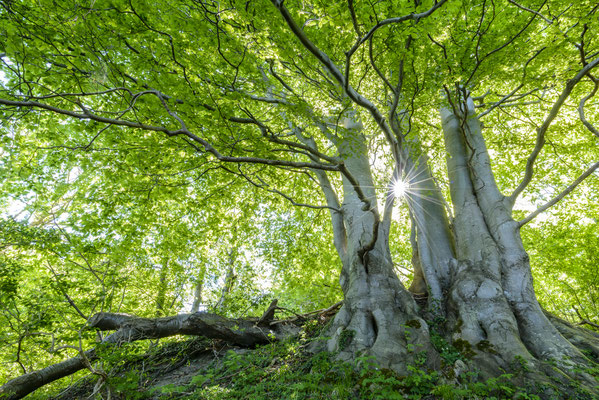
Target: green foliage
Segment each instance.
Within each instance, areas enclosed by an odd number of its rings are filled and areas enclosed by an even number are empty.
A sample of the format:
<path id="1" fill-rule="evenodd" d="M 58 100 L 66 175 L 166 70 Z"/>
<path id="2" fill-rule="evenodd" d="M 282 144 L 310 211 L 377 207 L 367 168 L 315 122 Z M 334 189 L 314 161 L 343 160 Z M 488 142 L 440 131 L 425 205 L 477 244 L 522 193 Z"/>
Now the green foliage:
<path id="1" fill-rule="evenodd" d="M 342 262 L 334 246 L 329 213 L 314 169 L 251 163 L 219 163 L 200 138 L 228 157 L 248 157 L 289 162 L 312 162 L 294 128 L 315 142 L 324 159 L 338 157 L 334 141 L 351 138 L 340 122 L 351 107 L 341 85 L 296 38 L 271 2 L 197 2 L 97 0 L 85 4 L 66 0 L 0 1 L 0 99 L 11 102 L 36 101 L 65 113 L 3 103 L 0 108 L 0 344 L 0 381 L 65 359 L 69 354 L 53 350 L 63 345 L 95 346 L 95 338 L 87 332 L 80 338 L 79 329 L 95 311 L 115 311 L 151 317 L 189 311 L 198 287 L 203 308 L 235 316 L 259 315 L 272 298 L 298 313 L 328 306 L 342 298 L 338 282 Z M 564 85 L 581 67 L 581 46 L 596 57 L 598 24 L 596 2 L 550 0 L 539 5 L 539 14 L 555 18 L 551 24 L 508 1 L 449 0 L 429 18 L 382 25 L 347 61 L 347 52 L 359 36 L 384 19 L 426 11 L 434 2 L 401 0 L 336 2 L 286 0 L 284 4 L 310 41 L 347 75 L 347 83 L 382 111 L 385 121 L 409 127 L 405 142 L 419 143 L 439 186 L 450 197 L 438 108 L 445 103 L 443 88 L 463 84 L 477 97 L 477 111 L 487 110 L 484 132 L 498 188 L 507 195 L 520 183 L 539 128 Z M 575 323 L 582 318 L 597 322 L 599 311 L 599 189 L 596 171 L 560 204 L 521 230 L 529 254 L 541 305 Z M 595 85 L 586 77 L 576 88 L 547 133 L 546 144 L 535 165 L 536 175 L 514 209 L 518 218 L 548 202 L 599 158 L 597 138 L 581 125 L 577 107 Z M 365 108 L 356 106 L 354 110 L 362 120 L 377 204 L 383 204 L 394 161 L 381 128 Z M 410 213 L 404 201 L 395 207 L 390 239 L 391 255 L 403 283 L 411 281 Z M 432 339 L 446 366 L 473 355 L 469 342 L 448 343 L 434 333 Z M 415 387 L 430 388 L 433 374 L 416 369 L 411 376 Z M 211 384 L 212 378 L 200 383 L 207 396 L 219 397 L 232 387 Z M 372 387 L 394 387 L 396 378 L 371 372 Z M 388 112 L 400 76 L 401 90 L 398 122 Z M 345 185 L 339 172 L 326 172 L 332 189 L 341 195 Z M 599 107 L 593 99 L 587 103 L 587 118 L 597 126 Z M 501 108 L 497 103 L 516 88 L 518 98 Z M 353 331 L 343 332 L 342 348 L 352 340 Z M 280 372 L 289 386 L 295 370 Z M 480 341 L 477 350 L 501 352 Z M 106 124 L 100 118 L 114 118 L 123 123 Z M 181 120 L 192 135 L 180 134 Z M 235 277 L 229 286 L 225 281 L 230 269 Z M 303 395 L 313 389 L 295 388 Z M 87 112 L 101 117 L 94 122 Z"/>
<path id="2" fill-rule="evenodd" d="M 128 371 L 122 375 L 110 377 L 105 384 L 114 392 L 119 393 L 126 394 L 127 398 L 135 400 L 148 398 L 149 395 L 139 390 L 141 377 L 140 376 L 139 371 Z"/>
<path id="3" fill-rule="evenodd" d="M 0 298 L 6 301 L 14 297 L 17 293 L 19 278 L 19 274 L 23 267 L 11 260 L 0 260 Z"/>
<path id="4" fill-rule="evenodd" d="M 446 341 L 444 337 L 434 330 L 431 330 L 431 343 L 437 351 L 445 364 L 449 366 L 453 366 L 455 362 L 459 359 L 463 359 L 464 355 L 454 346 L 450 343 Z"/>
<path id="5" fill-rule="evenodd" d="M 597 223 L 599 216 L 596 207 L 587 207 L 590 202 L 597 202 L 597 196 L 593 193 L 573 207 L 555 209 L 552 217 L 536 226 L 524 230 L 523 235 L 530 253 L 534 269 L 538 271 L 536 288 L 540 300 L 545 307 L 572 322 L 577 322 L 582 318 L 593 321 L 598 314 L 599 286 L 597 281 L 599 260 L 599 236 L 597 232 Z M 581 217 L 570 214 L 580 212 Z"/>
<path id="6" fill-rule="evenodd" d="M 340 334 L 338 339 L 339 345 L 339 349 L 342 350 L 346 349 L 351 343 L 356 333 L 354 330 L 348 329 L 344 329 Z"/>
<path id="7" fill-rule="evenodd" d="M 300 351 L 299 344 L 292 342 L 278 344 L 265 346 L 250 353 L 240 354 L 229 352 L 221 365 L 209 370 L 204 374 L 193 379 L 194 394 L 185 398 L 220 398 L 224 399 L 245 398 L 259 399 L 282 398 L 292 399 L 325 398 L 335 393 L 342 399 L 350 394 L 349 386 L 352 373 L 348 367 L 342 364 L 334 365 L 329 353 L 322 353 L 311 358 Z"/>

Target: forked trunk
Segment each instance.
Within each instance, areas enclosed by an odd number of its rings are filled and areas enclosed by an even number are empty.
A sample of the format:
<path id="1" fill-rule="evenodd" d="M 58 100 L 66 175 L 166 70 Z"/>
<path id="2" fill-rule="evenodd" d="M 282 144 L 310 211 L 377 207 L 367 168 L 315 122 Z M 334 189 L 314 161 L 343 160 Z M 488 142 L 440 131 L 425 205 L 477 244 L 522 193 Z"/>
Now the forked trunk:
<path id="1" fill-rule="evenodd" d="M 442 110 L 442 121 L 448 155 L 447 163 L 454 214 L 453 224 L 456 246 L 456 259 L 453 263 L 451 285 L 447 302 L 449 328 L 454 343 L 471 354 L 478 369 L 485 375 L 494 375 L 514 369 L 514 365 L 528 364 L 526 375 L 542 384 L 557 380 L 566 385 L 571 377 L 592 386 L 596 384 L 590 376 L 574 368 L 590 364 L 578 348 L 564 337 L 545 315 L 535 296 L 530 265 L 519 234 L 519 225 L 512 217 L 510 200 L 501 194 L 496 185 L 478 119 L 464 102 L 463 112 Z"/>
<path id="2" fill-rule="evenodd" d="M 350 238 L 343 264 L 341 283 L 344 295 L 344 303 L 333 322 L 334 330 L 328 344 L 328 351 L 339 351 L 342 359 L 352 360 L 356 354 L 376 357 L 376 361 L 383 366 L 391 368 L 401 373 L 407 373 L 407 366 L 414 363 L 414 356 L 425 351 L 430 368 L 438 365 L 438 357 L 430 345 L 428 324 L 418 315 L 418 308 L 411 295 L 403 286 L 394 272 L 389 250 L 387 237 L 381 224 L 378 228 L 378 236 L 373 248 L 362 255 L 360 237 L 367 237 L 372 234 L 373 224 L 372 214 L 368 211 L 362 211 L 358 208 L 348 220 L 348 226 L 357 236 Z M 343 210 L 349 214 L 347 204 Z M 361 229 L 355 228 L 355 224 L 361 225 Z"/>
<path id="3" fill-rule="evenodd" d="M 343 264 L 340 281 L 344 296 L 344 303 L 333 322 L 331 336 L 327 344 L 328 351 L 338 351 L 341 359 L 353 360 L 356 355 L 373 356 L 379 364 L 407 374 L 407 366 L 413 364 L 415 355 L 422 352 L 426 353 L 429 365 L 434 368 L 438 363 L 438 356 L 430 344 L 428 324 L 418 315 L 418 308 L 411 295 L 401 283 L 394 272 L 389 247 L 389 223 L 380 220 L 372 176 L 364 139 L 359 131 L 355 131 L 347 139 L 338 143 L 337 148 L 354 183 L 344 177 L 343 186 L 344 197 L 341 212 L 344 230 L 336 230 L 336 241 Z M 360 197 L 356 189 L 356 182 L 362 192 Z"/>
<path id="4" fill-rule="evenodd" d="M 411 189 L 408 201 L 416 232 L 413 237 L 415 280 L 411 287 L 415 292 L 426 291 L 429 297 L 429 308 L 420 310 L 394 273 L 388 242 L 388 221 L 379 219 L 370 169 L 363 142 L 353 143 L 350 152 L 341 145 L 337 146 L 348 170 L 357 181 L 365 197 L 371 200 L 368 208 L 347 179 L 344 180 L 344 199 L 340 214 L 343 218 L 343 240 L 336 238 L 342 261 L 341 284 L 345 298 L 343 306 L 335 318 L 327 345 L 329 351 L 337 351 L 342 359 L 352 359 L 359 355 L 373 355 L 380 365 L 405 374 L 418 353 L 426 353 L 431 367 L 439 364 L 439 358 L 430 342 L 429 326 L 423 318 L 445 321 L 435 326 L 469 360 L 470 370 L 478 372 L 482 378 L 518 370 L 520 379 L 541 387 L 570 388 L 573 379 L 592 394 L 598 394 L 595 380 L 583 370 L 593 363 L 582 353 L 581 349 L 597 357 L 599 353 L 599 338 L 543 312 L 535 296 L 530 265 L 519 234 L 519 224 L 512 217 L 512 203 L 497 188 L 479 123 L 473 111 L 464 106 L 463 110 L 442 110 L 453 216 L 450 230 L 443 198 L 433 179 L 424 155 L 406 152 L 403 164 Z M 552 390 L 538 389 L 543 397 L 553 396 Z"/>

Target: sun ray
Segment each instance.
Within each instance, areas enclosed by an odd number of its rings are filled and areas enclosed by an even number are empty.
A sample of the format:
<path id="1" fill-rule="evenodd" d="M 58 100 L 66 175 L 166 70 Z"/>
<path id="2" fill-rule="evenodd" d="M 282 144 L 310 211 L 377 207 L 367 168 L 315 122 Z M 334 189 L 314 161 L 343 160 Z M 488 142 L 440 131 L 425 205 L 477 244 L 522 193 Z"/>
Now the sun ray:
<path id="1" fill-rule="evenodd" d="M 410 186 L 409 183 L 403 180 L 399 179 L 395 179 L 392 185 L 392 187 L 393 195 L 397 198 L 401 198 L 407 195 L 408 191 L 410 190 Z"/>

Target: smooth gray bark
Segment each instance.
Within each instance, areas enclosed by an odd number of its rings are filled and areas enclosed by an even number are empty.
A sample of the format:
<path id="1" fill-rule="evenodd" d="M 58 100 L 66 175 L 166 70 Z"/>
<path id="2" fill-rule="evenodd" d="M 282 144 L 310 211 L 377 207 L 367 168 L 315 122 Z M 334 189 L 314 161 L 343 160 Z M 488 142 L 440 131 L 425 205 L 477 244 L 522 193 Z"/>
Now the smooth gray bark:
<path id="1" fill-rule="evenodd" d="M 436 313 L 442 311 L 437 309 L 443 308 L 444 293 L 450 285 L 450 262 L 454 258 L 453 239 L 450 230 L 443 198 L 429 168 L 426 156 L 414 148 L 419 143 L 406 143 L 403 149 L 403 154 L 405 177 L 409 184 L 409 190 L 406 196 L 413 220 L 416 233 L 415 250 L 416 259 L 414 260 L 415 280 L 424 279 L 429 296 L 429 308 Z M 413 286 L 421 288 L 422 284 L 417 281 Z"/>
<path id="2" fill-rule="evenodd" d="M 407 374 L 407 366 L 412 363 L 417 353 L 426 352 L 431 366 L 438 364 L 438 356 L 430 344 L 428 325 L 418 314 L 418 309 L 411 295 L 403 286 L 394 272 L 389 247 L 389 225 L 382 220 L 379 213 L 366 145 L 366 140 L 362 133 L 361 123 L 351 114 L 345 120 L 343 135 L 335 144 L 347 172 L 343 177 L 343 199 L 340 213 L 331 212 L 333 219 L 343 216 L 343 229 L 334 230 L 335 235 L 344 235 L 335 239 L 336 243 L 343 243 L 338 248 L 342 262 L 340 281 L 344 296 L 344 303 L 334 320 L 327 345 L 328 351 L 338 351 L 341 359 L 353 360 L 357 354 L 374 356 L 379 364 Z M 327 196 L 327 186 L 321 183 L 322 188 Z"/>
<path id="3" fill-rule="evenodd" d="M 535 366 L 536 379 L 544 380 L 552 378 L 564 382 L 569 379 L 565 376 L 575 377 L 588 384 L 594 383 L 587 374 L 572 369 L 574 365 L 591 365 L 577 347 L 589 349 L 572 328 L 556 320 L 552 323 L 542 310 L 535 296 L 530 265 L 519 234 L 519 224 L 511 217 L 511 201 L 501 193 L 497 187 L 480 125 L 473 111 L 464 106 L 461 113 L 447 109 L 441 110 L 446 149 L 448 153 L 447 165 L 455 217 L 453 221 L 456 244 L 456 254 L 449 300 L 450 326 L 454 341 L 465 341 L 474 353 L 474 359 L 483 371 L 491 376 L 508 369 L 516 358 Z M 553 360 L 560 370 L 550 367 L 547 360 Z M 564 337 L 563 333 L 569 334 L 571 341 Z M 590 348 L 595 351 L 596 342 Z"/>
<path id="4" fill-rule="evenodd" d="M 475 186 L 476 195 L 490 233 L 496 243 L 501 259 L 503 283 L 502 284 L 505 295 L 518 318 L 522 338 L 532 353 L 537 357 L 559 360 L 563 363 L 581 362 L 585 357 L 562 336 L 546 317 L 537 301 L 533 286 L 533 280 L 528 257 L 519 234 L 519 224 L 512 217 L 510 203 L 498 190 L 493 175 L 487 150 L 477 118 L 473 117 L 468 120 L 464 133 L 472 148 L 470 158 L 470 170 Z"/>
<path id="5" fill-rule="evenodd" d="M 449 302 L 451 313 L 450 323 L 454 331 L 453 340 L 464 340 L 474 349 L 489 346 L 494 349 L 498 356 L 484 351 L 475 352 L 480 362 L 487 362 L 489 369 L 495 372 L 504 367 L 517 356 L 532 360 L 526 348 L 519 339 L 517 322 L 503 293 L 501 286 L 501 261 L 495 242 L 487 230 L 485 219 L 479 207 L 468 169 L 468 158 L 464 138 L 461 132 L 459 119 L 448 110 L 442 110 L 442 118 L 446 148 L 448 152 L 447 166 L 452 200 L 455 215 L 453 223 L 456 240 L 456 259 L 453 268 L 453 276 Z M 489 358 L 493 358 L 493 362 L 489 364 Z"/>

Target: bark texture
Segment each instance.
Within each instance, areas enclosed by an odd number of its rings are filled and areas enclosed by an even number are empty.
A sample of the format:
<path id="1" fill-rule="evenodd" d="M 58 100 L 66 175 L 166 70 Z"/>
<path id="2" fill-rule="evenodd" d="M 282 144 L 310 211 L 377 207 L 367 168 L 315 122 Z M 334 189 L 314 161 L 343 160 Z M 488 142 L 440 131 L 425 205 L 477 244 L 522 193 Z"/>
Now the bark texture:
<path id="1" fill-rule="evenodd" d="M 346 170 L 343 180 L 343 198 L 339 212 L 333 212 L 332 216 L 339 229 L 335 230 L 335 240 L 342 262 L 340 281 L 344 296 L 344 302 L 331 327 L 331 338 L 326 345 L 327 350 L 338 352 L 341 359 L 352 360 L 358 355 L 374 356 L 378 363 L 402 373 L 407 373 L 407 367 L 418 353 L 425 351 L 430 367 L 438 366 L 439 358 L 430 343 L 428 325 L 418 314 L 418 308 L 411 295 L 403 286 L 394 272 L 389 247 L 389 223 L 390 213 L 385 212 L 382 220 L 378 210 L 365 139 L 360 122 L 351 115 L 346 117 L 344 137 L 336 141 L 337 148 Z M 330 188 L 322 185 L 324 193 Z M 340 204 L 337 200 L 330 204 Z"/>
<path id="2" fill-rule="evenodd" d="M 340 212 L 332 213 L 334 222 L 344 229 L 337 229 L 335 239 L 343 264 L 340 280 L 344 295 L 344 303 L 333 323 L 326 349 L 338 352 L 340 358 L 350 360 L 359 355 L 373 355 L 379 364 L 405 374 L 417 353 L 426 353 L 430 367 L 439 367 L 439 358 L 431 344 L 428 321 L 436 321 L 435 329 L 442 334 L 469 359 L 469 368 L 483 379 L 509 372 L 517 373 L 522 384 L 535 384 L 542 397 L 570 396 L 573 381 L 593 395 L 599 395 L 595 379 L 583 371 L 595 363 L 587 355 L 599 359 L 599 339 L 597 335 L 571 325 L 544 312 L 536 299 L 529 261 L 519 233 L 520 224 L 512 218 L 512 200 L 501 193 L 496 184 L 480 124 L 466 92 L 458 90 L 451 107 L 441 110 L 453 215 L 448 215 L 449 211 L 416 140 L 405 142 L 395 153 L 399 155 L 398 166 L 410 188 L 407 197 L 413 224 L 412 242 L 415 279 L 410 288 L 421 300 L 423 293 L 428 297 L 428 308 L 419 307 L 395 275 L 389 249 L 389 213 L 386 208 L 382 219 L 378 213 L 369 162 L 357 123 L 352 123 L 346 140 L 336 145 L 351 178 L 345 178 Z"/>

